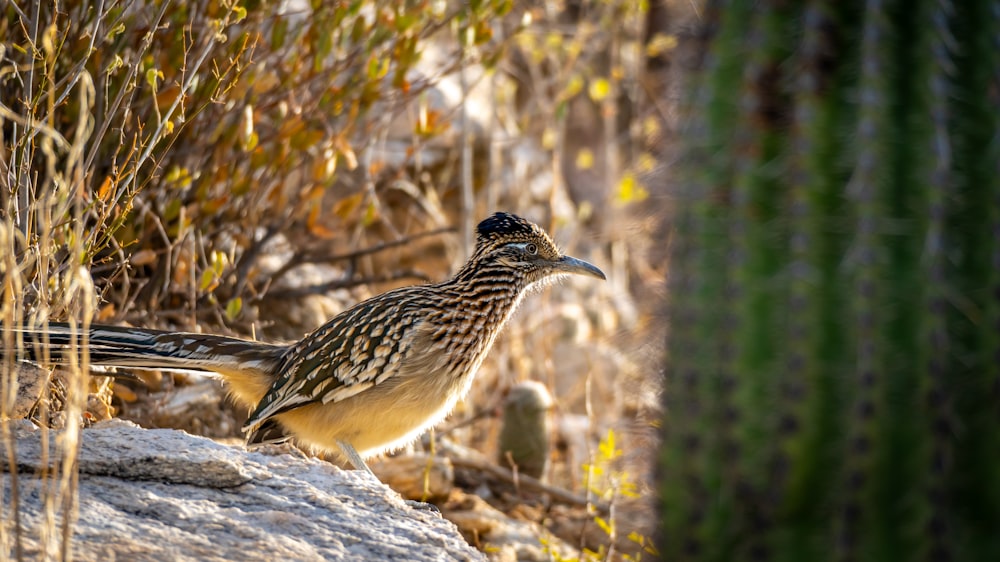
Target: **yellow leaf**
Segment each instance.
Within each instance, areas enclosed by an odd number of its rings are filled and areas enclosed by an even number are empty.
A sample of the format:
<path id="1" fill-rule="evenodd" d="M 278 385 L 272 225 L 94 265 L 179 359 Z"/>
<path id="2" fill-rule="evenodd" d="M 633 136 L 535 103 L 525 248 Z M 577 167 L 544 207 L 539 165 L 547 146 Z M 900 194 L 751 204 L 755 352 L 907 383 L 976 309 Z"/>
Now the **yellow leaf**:
<path id="1" fill-rule="evenodd" d="M 604 519 L 600 517 L 595 517 L 594 519 L 595 523 L 608 535 L 612 537 L 614 529 L 613 525 L 609 523 Z"/>
<path id="2" fill-rule="evenodd" d="M 202 272 L 199 288 L 202 291 L 210 291 L 217 287 L 218 284 L 215 273 L 210 267 Z"/>
<path id="3" fill-rule="evenodd" d="M 366 227 L 370 226 L 374 223 L 377 218 L 377 209 L 373 201 L 369 201 L 365 214 L 362 220 L 362 224 Z"/>
<path id="4" fill-rule="evenodd" d="M 556 143 L 556 134 L 555 130 L 550 127 L 546 127 L 542 135 L 542 145 L 546 150 L 550 150 L 554 148 Z"/>
<path id="5" fill-rule="evenodd" d="M 322 140 L 325 134 L 324 131 L 317 128 L 313 128 L 305 129 L 305 128 L 290 137 L 290 145 L 297 150 L 307 150 L 311 149 Z"/>
<path id="6" fill-rule="evenodd" d="M 643 135 L 648 138 L 658 138 L 661 133 L 661 125 L 659 119 L 654 116 L 648 116 L 642 122 L 642 127 Z"/>
<path id="7" fill-rule="evenodd" d="M 584 148 L 577 151 L 576 163 L 576 167 L 582 170 L 588 170 L 592 168 L 594 164 L 594 153 L 588 148 Z"/>
<path id="8" fill-rule="evenodd" d="M 678 41 L 676 36 L 662 33 L 657 33 L 646 43 L 646 55 L 651 58 L 658 56 L 674 49 L 677 45 Z"/>
<path id="9" fill-rule="evenodd" d="M 107 67 L 105 71 L 106 74 L 111 75 L 115 73 L 115 71 L 124 66 L 124 62 L 120 55 L 116 54 L 112 60 L 112 61 Z M 124 30 L 124 25 L 121 25 L 122 30 Z"/>
<path id="10" fill-rule="evenodd" d="M 333 148 L 329 148 L 323 151 L 322 158 L 317 158 L 314 169 L 314 180 L 321 182 L 328 182 L 333 179 L 336 170 L 338 157 Z"/>
<path id="11" fill-rule="evenodd" d="M 58 31 L 55 23 L 51 23 L 46 29 L 42 36 L 42 43 L 43 49 L 48 56 L 53 56 L 56 51 L 58 40 Z"/>
<path id="12" fill-rule="evenodd" d="M 564 98 L 570 98 L 578 94 L 583 89 L 584 81 L 582 77 L 578 74 L 574 74 L 567 83 L 564 89 Z"/>
<path id="13" fill-rule="evenodd" d="M 617 199 L 619 203 L 626 204 L 643 201 L 648 197 L 648 193 L 645 189 L 631 173 L 626 173 L 622 178 L 619 184 L 617 192 Z"/>
<path id="14" fill-rule="evenodd" d="M 358 193 L 344 198 L 335 203 L 332 210 L 333 214 L 345 220 L 353 217 L 362 204 L 364 197 L 364 193 Z"/>
<path id="15" fill-rule="evenodd" d="M 599 450 L 603 458 L 608 459 L 612 459 L 615 455 L 615 439 L 613 430 L 609 429 L 607 436 L 599 445 Z"/>
<path id="16" fill-rule="evenodd" d="M 595 101 L 603 101 L 610 93 L 610 84 L 606 78 L 600 78 L 591 82 L 589 88 L 589 96 Z"/>
<path id="17" fill-rule="evenodd" d="M 149 84 L 155 93 L 158 87 L 158 80 L 162 80 L 164 77 L 163 73 L 155 68 L 151 68 L 146 71 L 145 77 L 148 84 Z"/>
<path id="18" fill-rule="evenodd" d="M 120 34 L 125 32 L 126 28 L 125 24 L 123 22 L 119 22 L 118 24 L 109 30 L 105 36 L 105 41 L 110 43 L 114 40 L 116 36 Z M 117 62 L 121 60 L 116 54 Z M 111 68 L 109 66 L 109 71 Z"/>
<path id="19" fill-rule="evenodd" d="M 546 34 L 545 41 L 546 48 L 553 52 L 558 51 L 561 47 L 563 43 L 563 37 L 561 33 L 553 31 Z"/>
<path id="20" fill-rule="evenodd" d="M 248 152 L 254 151 L 258 145 L 259 139 L 257 132 L 253 132 L 248 139 L 246 139 L 244 150 Z"/>
<path id="21" fill-rule="evenodd" d="M 657 162 L 654 156 L 648 152 L 642 152 L 637 159 L 636 166 L 635 166 L 637 170 L 643 173 L 648 173 L 653 171 L 657 167 Z"/>
<path id="22" fill-rule="evenodd" d="M 238 316 L 241 311 L 242 307 L 242 300 L 240 297 L 236 297 L 228 301 L 225 309 L 225 313 L 228 320 L 234 320 Z"/>

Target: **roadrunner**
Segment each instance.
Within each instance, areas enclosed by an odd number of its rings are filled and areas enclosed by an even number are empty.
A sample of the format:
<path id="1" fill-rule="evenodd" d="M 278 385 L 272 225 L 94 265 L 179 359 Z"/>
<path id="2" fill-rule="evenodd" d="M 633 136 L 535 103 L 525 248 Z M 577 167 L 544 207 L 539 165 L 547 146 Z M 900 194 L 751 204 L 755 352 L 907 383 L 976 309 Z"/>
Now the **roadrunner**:
<path id="1" fill-rule="evenodd" d="M 243 428 L 249 445 L 293 441 L 306 448 L 343 455 L 358 469 L 369 470 L 363 459 L 402 447 L 444 418 L 467 393 L 479 367 L 498 334 L 529 289 L 563 274 L 578 274 L 606 279 L 598 267 L 561 253 L 542 228 L 513 214 L 496 213 L 478 224 L 475 252 L 452 279 L 441 283 L 398 288 L 354 305 L 294 345 L 277 345 L 223 336 L 94 325 L 77 339 L 86 346 L 92 365 L 146 368 L 170 368 L 220 373 L 234 398 L 252 412 Z M 26 332 L 25 352 L 30 360 L 38 357 L 41 346 L 48 346 L 56 363 L 72 342 L 68 324 L 50 324 L 46 332 Z"/>

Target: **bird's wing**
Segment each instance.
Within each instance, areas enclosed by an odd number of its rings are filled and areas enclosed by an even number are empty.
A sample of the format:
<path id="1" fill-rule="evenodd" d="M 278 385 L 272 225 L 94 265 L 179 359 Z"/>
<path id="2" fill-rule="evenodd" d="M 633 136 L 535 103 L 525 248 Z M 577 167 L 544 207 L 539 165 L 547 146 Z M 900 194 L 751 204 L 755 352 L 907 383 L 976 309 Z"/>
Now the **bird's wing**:
<path id="1" fill-rule="evenodd" d="M 273 419 L 269 419 L 262 422 L 247 438 L 246 443 L 248 447 L 253 447 L 268 444 L 280 444 L 286 442 L 291 439 L 291 435 L 287 433 L 283 426 Z"/>
<path id="2" fill-rule="evenodd" d="M 289 349 L 282 372 L 251 414 L 243 428 L 244 432 L 254 433 L 263 422 L 276 415 L 309 404 L 336 402 L 365 391 L 396 374 L 409 349 L 422 321 L 410 299 L 393 291 L 363 302 L 337 316 L 332 320 Z"/>

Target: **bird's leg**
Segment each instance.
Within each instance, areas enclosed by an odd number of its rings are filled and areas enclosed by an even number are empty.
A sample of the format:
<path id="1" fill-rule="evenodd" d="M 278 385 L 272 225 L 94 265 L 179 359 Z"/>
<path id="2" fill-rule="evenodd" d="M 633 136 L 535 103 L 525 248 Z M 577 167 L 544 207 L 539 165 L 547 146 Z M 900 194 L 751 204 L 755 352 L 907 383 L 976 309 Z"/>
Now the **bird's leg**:
<path id="1" fill-rule="evenodd" d="M 374 473 L 356 450 L 349 442 L 342 440 L 337 440 L 337 445 L 352 464 L 356 470 L 362 470 L 370 474 L 375 478 L 380 481 Z M 405 499 L 403 501 L 412 508 L 436 512 L 440 512 L 439 508 L 433 504 L 427 502 Z"/>
<path id="2" fill-rule="evenodd" d="M 360 455 L 350 443 L 346 441 L 338 439 L 336 442 L 338 446 L 354 467 L 355 469 L 365 471 L 373 476 L 377 477 Z"/>

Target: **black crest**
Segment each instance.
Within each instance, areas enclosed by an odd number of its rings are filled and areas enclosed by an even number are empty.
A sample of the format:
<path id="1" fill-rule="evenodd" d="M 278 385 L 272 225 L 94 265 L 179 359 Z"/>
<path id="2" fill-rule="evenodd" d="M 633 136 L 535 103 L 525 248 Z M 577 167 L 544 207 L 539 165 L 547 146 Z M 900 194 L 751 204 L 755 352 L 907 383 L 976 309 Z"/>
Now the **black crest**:
<path id="1" fill-rule="evenodd" d="M 526 220 L 516 215 L 503 212 L 497 212 L 479 223 L 477 230 L 478 237 L 482 239 L 495 239 L 503 237 L 514 236 L 518 235 L 525 236 L 535 233 L 535 228 L 533 224 Z"/>

